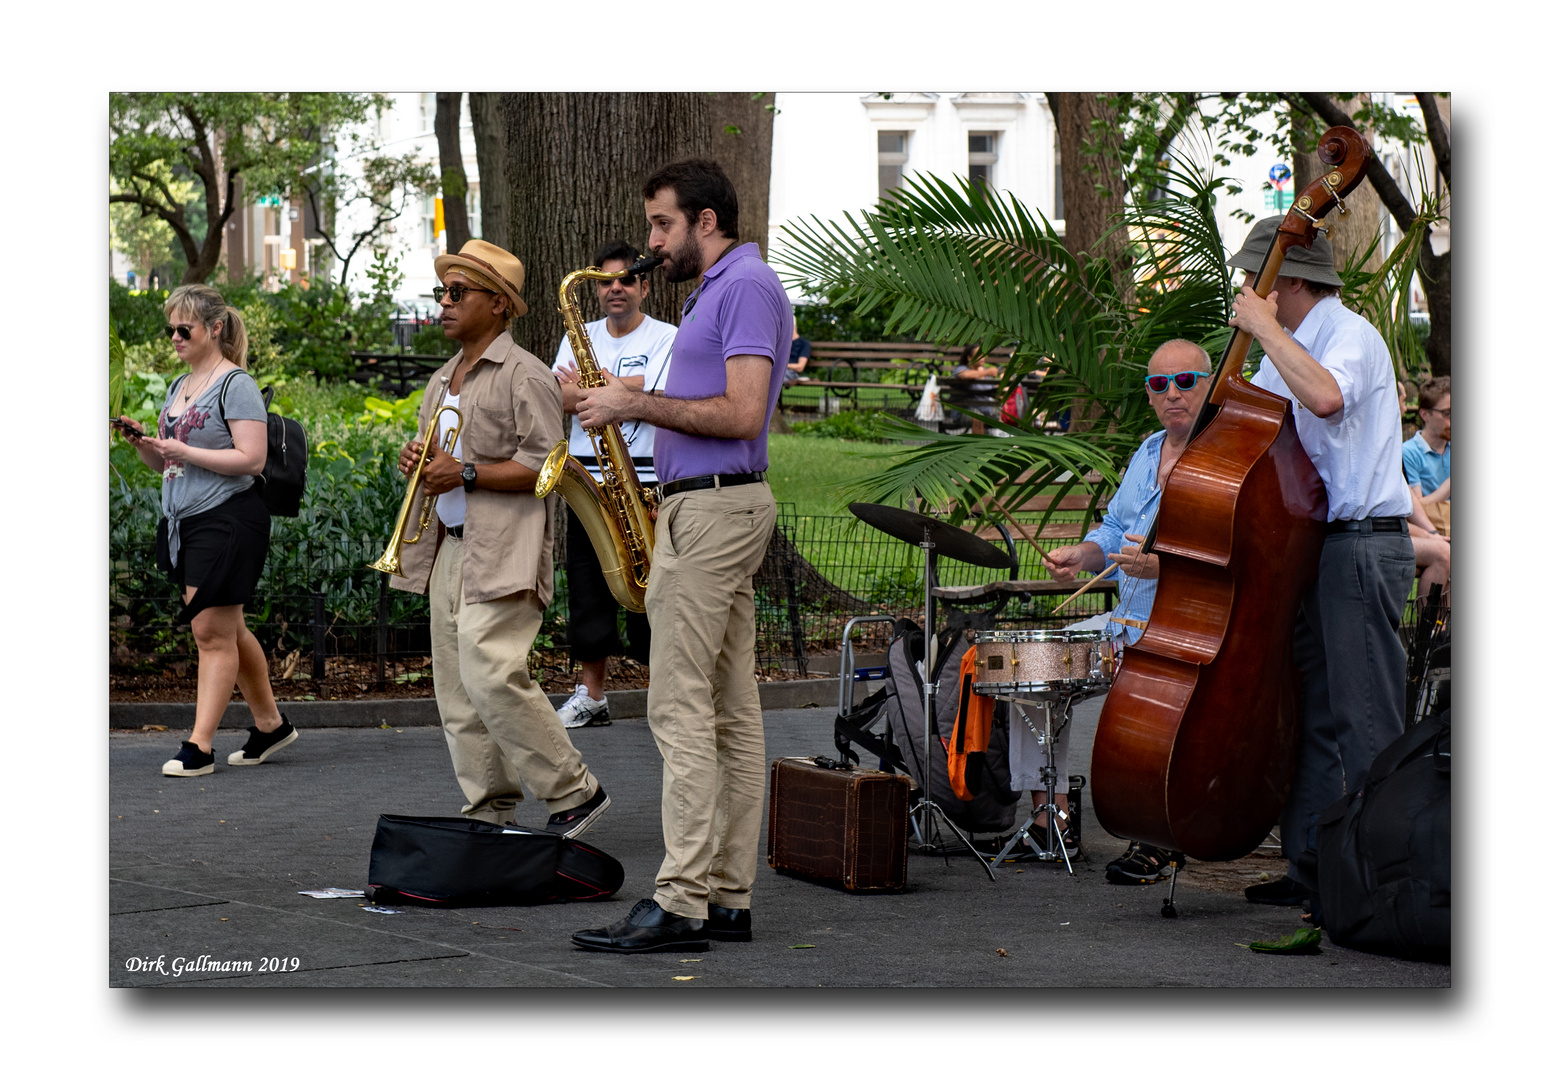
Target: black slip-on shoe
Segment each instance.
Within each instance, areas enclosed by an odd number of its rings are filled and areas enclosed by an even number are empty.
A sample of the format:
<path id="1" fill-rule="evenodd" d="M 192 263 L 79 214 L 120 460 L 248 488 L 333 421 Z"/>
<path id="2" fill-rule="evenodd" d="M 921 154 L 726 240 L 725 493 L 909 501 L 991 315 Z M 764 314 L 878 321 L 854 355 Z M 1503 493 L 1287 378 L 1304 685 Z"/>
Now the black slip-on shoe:
<path id="1" fill-rule="evenodd" d="M 726 908 L 710 903 L 708 907 L 708 913 L 705 925 L 707 936 L 713 940 L 740 942 L 752 941 L 751 913 L 749 909 Z"/>
<path id="2" fill-rule="evenodd" d="M 250 735 L 244 747 L 228 756 L 227 763 L 231 766 L 257 765 L 263 763 L 278 751 L 296 740 L 299 734 L 284 715 L 281 726 L 270 732 L 262 732 L 254 726 L 249 728 Z"/>
<path id="3" fill-rule="evenodd" d="M 214 758 L 211 753 L 200 750 L 197 745 L 189 741 L 184 741 L 176 755 L 162 766 L 163 775 L 171 777 L 193 777 L 214 773 Z"/>
<path id="4" fill-rule="evenodd" d="M 571 939 L 576 946 L 588 950 L 626 954 L 656 952 L 708 952 L 709 940 L 705 921 L 678 916 L 665 911 L 651 898 L 637 903 L 627 917 L 605 928 L 584 930 L 574 933 Z"/>
<path id="5" fill-rule="evenodd" d="M 583 832 L 610 807 L 611 801 L 603 787 L 598 786 L 597 792 L 586 802 L 577 807 L 552 814 L 544 828 L 547 831 L 559 834 L 567 838 L 572 838 Z"/>
<path id="6" fill-rule="evenodd" d="M 1299 906 L 1308 899 L 1309 893 L 1302 884 L 1287 875 L 1274 880 L 1249 886 L 1244 891 L 1246 901 L 1253 903 L 1280 906 Z"/>

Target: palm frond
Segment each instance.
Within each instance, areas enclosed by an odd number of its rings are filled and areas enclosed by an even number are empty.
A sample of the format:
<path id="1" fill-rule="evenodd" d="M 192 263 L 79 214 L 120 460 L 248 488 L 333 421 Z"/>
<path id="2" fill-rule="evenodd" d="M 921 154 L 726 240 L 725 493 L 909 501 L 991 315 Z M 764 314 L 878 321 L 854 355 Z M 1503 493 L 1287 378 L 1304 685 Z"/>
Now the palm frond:
<path id="1" fill-rule="evenodd" d="M 1158 426 L 1141 388 L 1142 370 L 1154 349 L 1170 338 L 1186 337 L 1212 348 L 1228 330 L 1229 280 L 1213 207 L 1217 181 L 1180 156 L 1165 168 L 1164 198 L 1128 211 L 1118 227 L 1129 230 L 1137 265 L 1135 301 L 1127 304 L 1107 261 L 1070 254 L 1048 220 L 1007 193 L 917 174 L 872 209 L 828 223 L 815 217 L 784 224 L 775 255 L 786 284 L 860 311 L 884 307 L 888 332 L 924 341 L 1014 350 L 1001 382 L 1004 394 L 1032 371 L 1044 371 L 1024 425 L 989 424 L 1011 438 L 939 435 L 903 421 L 878 420 L 878 435 L 906 444 L 887 469 L 846 489 L 850 497 L 897 505 L 917 497 L 935 506 L 956 506 L 956 517 L 988 515 L 992 498 L 1011 510 L 1052 484 L 1100 494 L 1119 483 L 1119 471 L 1144 436 Z M 1086 408 L 1090 415 L 1066 434 L 1040 434 L 1029 422 L 1037 413 Z M 1091 473 L 1105 480 L 1089 485 Z"/>

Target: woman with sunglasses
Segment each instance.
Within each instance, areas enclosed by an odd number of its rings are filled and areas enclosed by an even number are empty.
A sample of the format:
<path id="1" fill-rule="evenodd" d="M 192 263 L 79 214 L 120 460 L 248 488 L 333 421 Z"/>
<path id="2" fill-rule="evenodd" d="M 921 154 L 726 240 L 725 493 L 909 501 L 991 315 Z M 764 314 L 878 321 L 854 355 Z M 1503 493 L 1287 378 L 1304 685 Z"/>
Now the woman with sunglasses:
<path id="1" fill-rule="evenodd" d="M 165 304 L 166 330 L 179 357 L 191 369 L 171 384 L 158 418 L 157 438 L 146 435 L 138 423 L 122 415 L 117 425 L 148 467 L 162 474 L 162 511 L 157 538 L 157 563 L 182 590 L 183 607 L 174 621 L 190 623 L 198 653 L 196 717 L 192 735 L 162 768 L 163 775 L 188 778 L 214 772 L 213 738 L 236 683 L 255 720 L 245 747 L 228 756 L 229 765 L 257 765 L 297 738 L 297 732 L 276 707 L 264 650 L 245 624 L 243 612 L 263 568 L 269 545 L 270 517 L 254 483 L 267 458 L 267 412 L 257 384 L 246 370 L 247 339 L 241 317 L 216 290 L 202 284 L 175 288 Z"/>

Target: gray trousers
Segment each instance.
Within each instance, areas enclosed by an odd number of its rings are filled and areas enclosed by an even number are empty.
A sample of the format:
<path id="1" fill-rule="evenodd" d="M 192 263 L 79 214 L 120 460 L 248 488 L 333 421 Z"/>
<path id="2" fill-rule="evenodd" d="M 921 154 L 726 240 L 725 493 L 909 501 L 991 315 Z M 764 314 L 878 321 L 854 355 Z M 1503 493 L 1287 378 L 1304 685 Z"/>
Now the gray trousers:
<path id="1" fill-rule="evenodd" d="M 1282 851 L 1290 863 L 1289 876 L 1301 880 L 1296 867 L 1301 854 L 1315 848 L 1315 825 L 1321 811 L 1341 797 L 1359 790 L 1376 755 L 1405 729 L 1406 653 L 1397 632 L 1416 570 L 1412 544 L 1407 534 L 1344 532 L 1327 535 L 1320 560 L 1317 580 L 1304 597 L 1295 630 L 1294 656 L 1299 672 L 1299 743 L 1291 790 L 1280 820 Z"/>

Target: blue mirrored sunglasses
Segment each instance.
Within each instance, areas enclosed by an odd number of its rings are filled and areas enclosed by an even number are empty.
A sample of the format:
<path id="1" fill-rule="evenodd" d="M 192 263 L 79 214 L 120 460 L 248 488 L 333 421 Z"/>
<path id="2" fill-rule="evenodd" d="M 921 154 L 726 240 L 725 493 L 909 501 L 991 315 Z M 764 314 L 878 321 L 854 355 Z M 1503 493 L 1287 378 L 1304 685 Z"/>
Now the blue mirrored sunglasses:
<path id="1" fill-rule="evenodd" d="M 1189 391 L 1194 388 L 1199 378 L 1211 376 L 1211 372 L 1195 371 L 1184 371 L 1168 375 L 1158 374 L 1145 376 L 1145 383 L 1153 393 L 1163 393 L 1167 391 L 1172 379 L 1179 390 Z"/>

